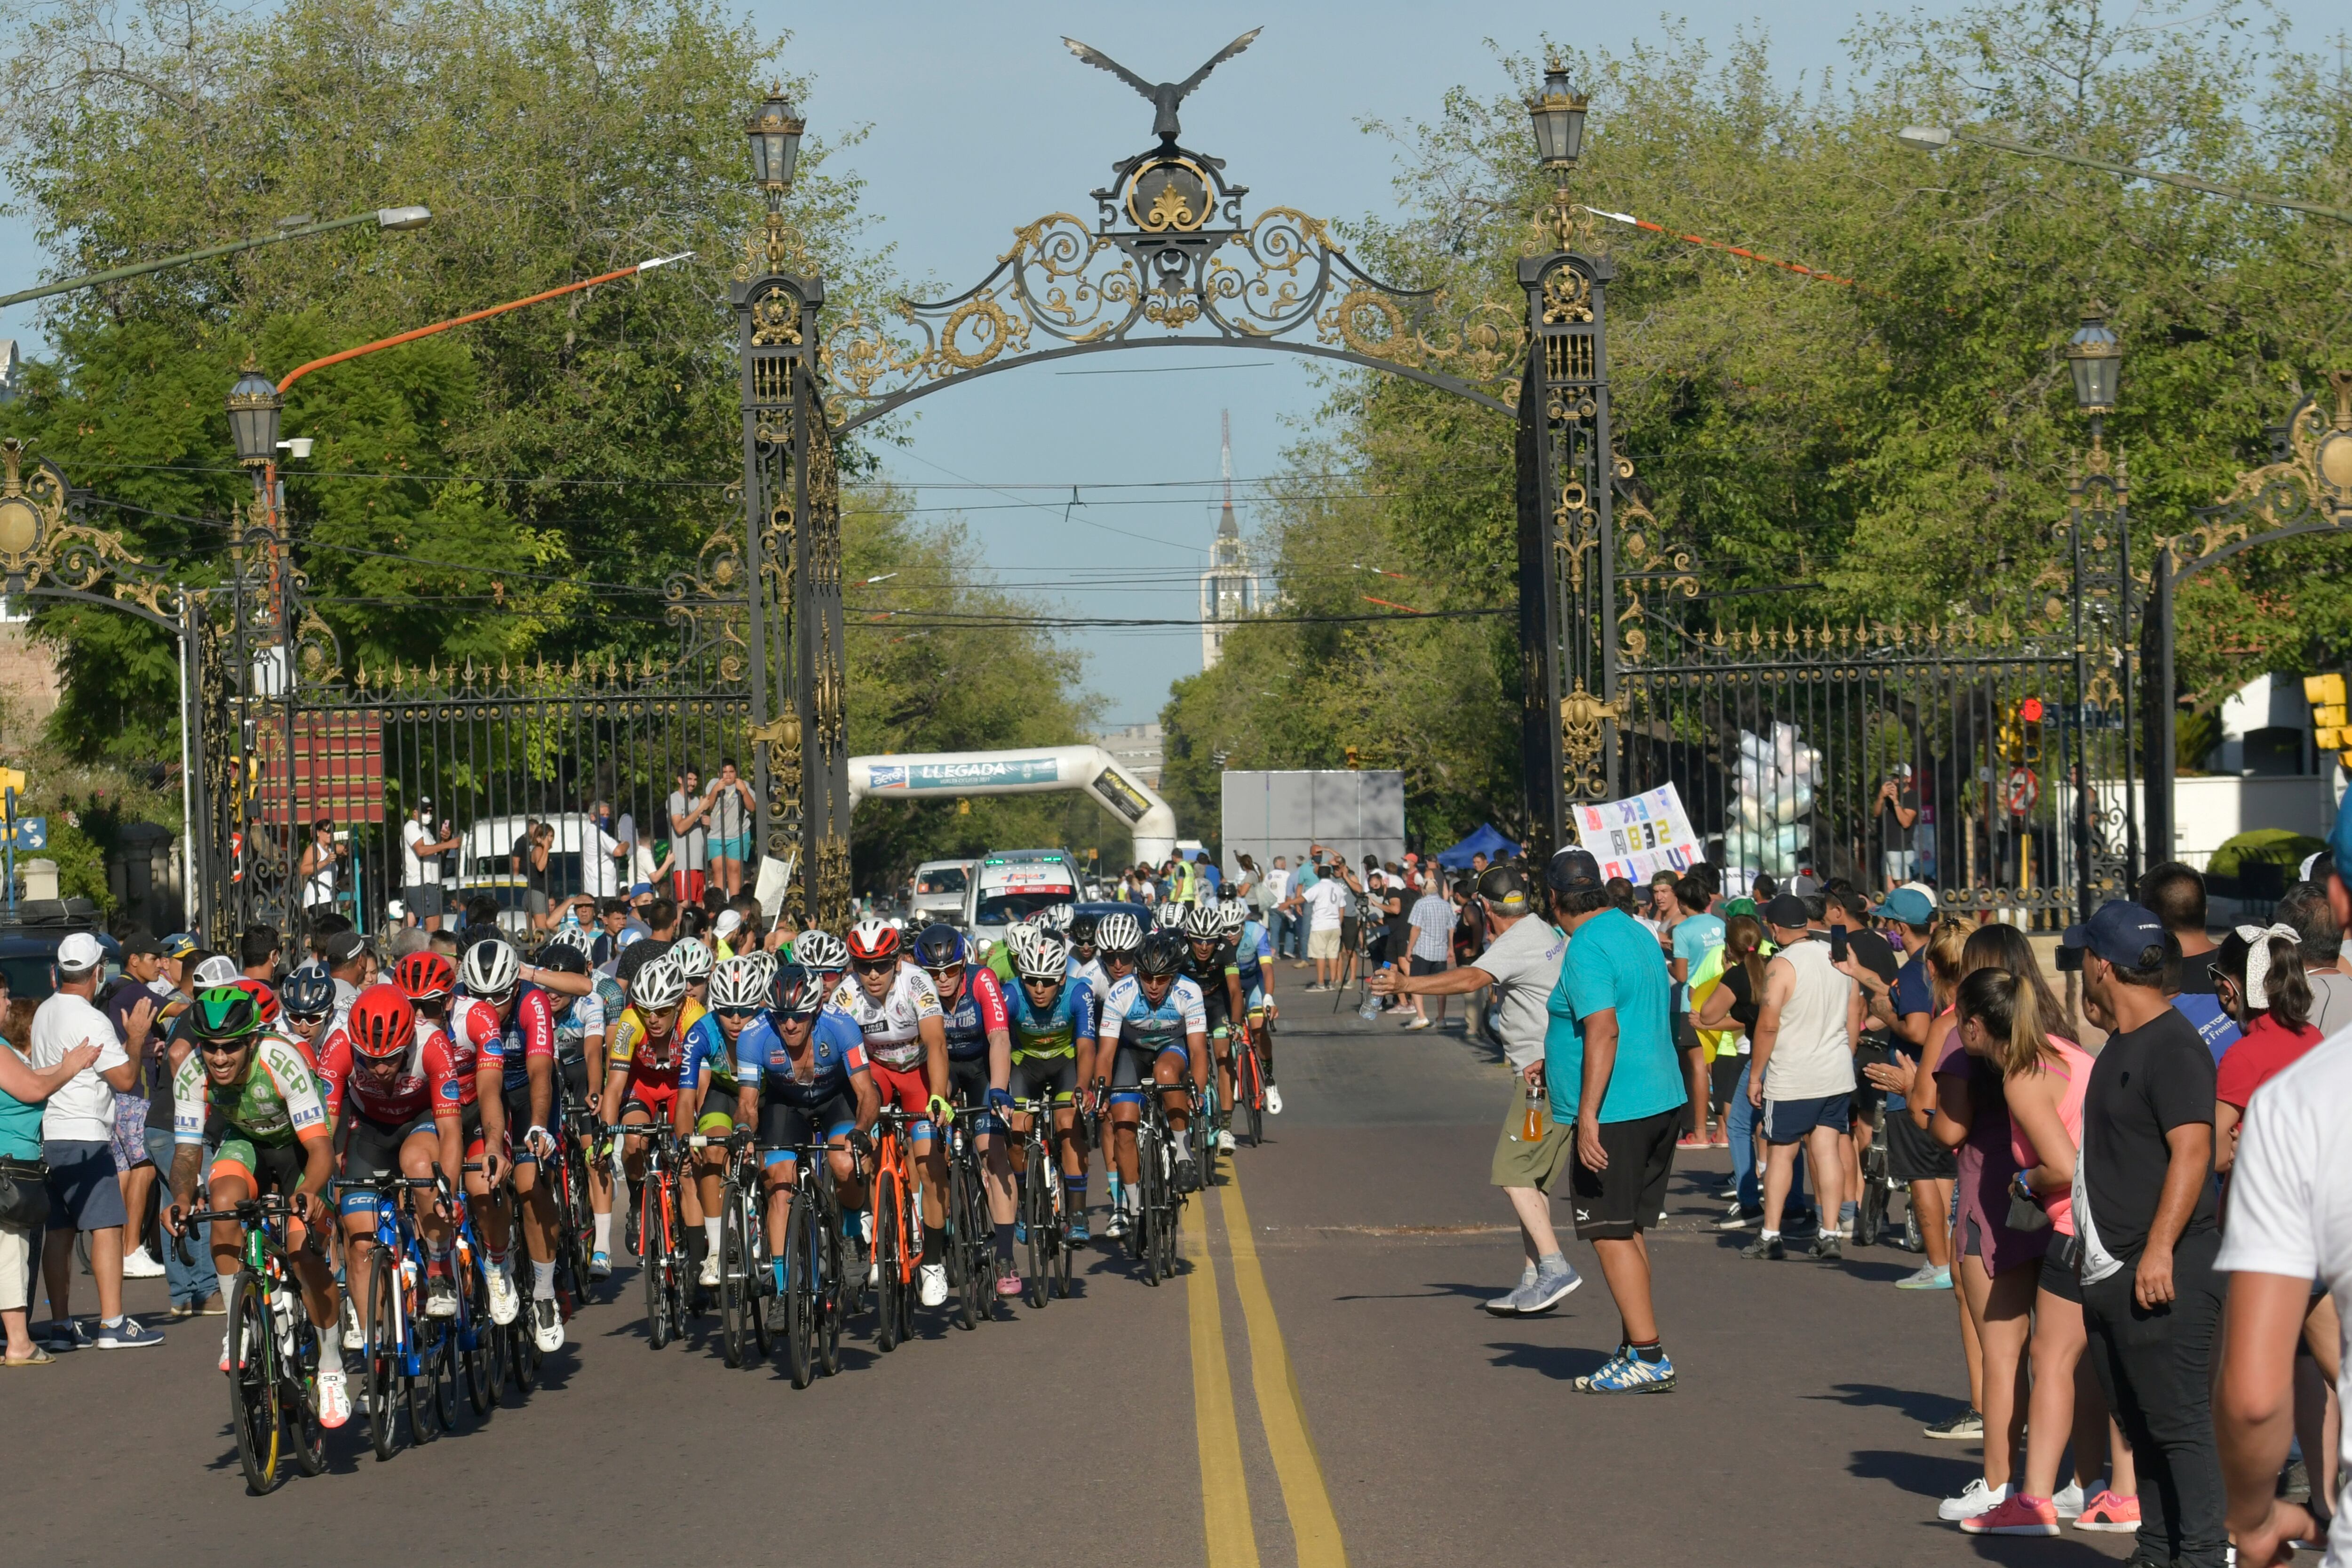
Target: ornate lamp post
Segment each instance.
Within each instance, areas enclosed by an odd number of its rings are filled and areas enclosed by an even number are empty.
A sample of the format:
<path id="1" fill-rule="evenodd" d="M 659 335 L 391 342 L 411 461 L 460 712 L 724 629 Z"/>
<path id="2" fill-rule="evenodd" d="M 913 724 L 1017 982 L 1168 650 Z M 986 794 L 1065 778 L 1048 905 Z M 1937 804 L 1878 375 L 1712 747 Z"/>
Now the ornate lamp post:
<path id="1" fill-rule="evenodd" d="M 2104 443 L 2104 420 L 2117 405 L 2123 345 L 2105 320 L 2105 307 L 2094 300 L 2064 350 L 2079 409 L 2090 421 L 2092 449 L 2070 479 L 2068 535 L 2075 588 L 2072 608 L 2078 694 L 2084 721 L 2074 728 L 2078 919 L 2087 920 L 2102 893 L 2121 897 L 2139 869 L 2139 808 L 2135 799 L 2135 763 L 2128 744 L 2121 748 L 2121 799 L 2111 808 L 2100 800 L 2101 781 L 2092 775 L 2089 717 L 2112 706 L 2127 735 L 2134 693 L 2128 639 L 2134 621 L 2128 530 L 2127 487 L 2120 454 L 2111 454 Z M 2165 801 L 2148 800 L 2147 811 L 2158 845 L 2169 844 L 2169 768 L 2149 773 L 2150 784 L 2165 780 Z M 2097 825 L 2111 815 L 2121 815 L 2124 840 L 2119 858 Z M 2168 712 L 2160 719 L 2160 745 L 2168 758 L 2173 720 Z M 2170 637 L 2168 605 L 2159 636 Z"/>

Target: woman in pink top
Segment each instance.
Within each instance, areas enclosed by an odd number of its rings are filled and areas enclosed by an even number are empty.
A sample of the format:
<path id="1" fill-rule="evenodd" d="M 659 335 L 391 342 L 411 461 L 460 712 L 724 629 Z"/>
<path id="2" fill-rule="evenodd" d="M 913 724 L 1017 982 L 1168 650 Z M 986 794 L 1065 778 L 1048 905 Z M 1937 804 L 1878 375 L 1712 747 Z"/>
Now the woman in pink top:
<path id="1" fill-rule="evenodd" d="M 1989 1512 L 1961 1523 L 1969 1533 L 2050 1536 L 2060 1532 L 2056 1471 L 2071 1434 L 2082 1506 L 2076 1527 L 2095 1531 L 2137 1531 L 2139 1519 L 2127 1447 L 2114 1439 L 2119 1491 L 2098 1487 L 2098 1457 L 2108 1446 L 2107 1410 L 2087 1363 L 2072 1206 L 2072 1185 L 2092 1058 L 2074 1042 L 2053 1034 L 2036 987 L 2007 969 L 1986 969 L 1969 975 L 1958 997 L 1965 1048 L 2000 1072 L 2009 1114 L 2010 1215 L 2031 1221 L 2037 1208 L 2046 1220 L 2049 1241 L 2041 1261 L 2031 1345 L 2032 1380 L 2023 1472 L 2009 1496 Z"/>

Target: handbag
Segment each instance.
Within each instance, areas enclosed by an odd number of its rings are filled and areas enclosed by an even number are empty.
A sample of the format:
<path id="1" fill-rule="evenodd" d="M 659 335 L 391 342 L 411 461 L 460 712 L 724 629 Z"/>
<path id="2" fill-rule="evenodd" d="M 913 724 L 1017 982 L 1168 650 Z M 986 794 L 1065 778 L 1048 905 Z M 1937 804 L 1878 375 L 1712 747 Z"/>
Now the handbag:
<path id="1" fill-rule="evenodd" d="M 2046 1213 L 2037 1202 L 2023 1196 L 2012 1184 L 2009 1191 L 2009 1201 L 2006 1223 L 2008 1228 L 2021 1233 L 2034 1233 L 2050 1228 L 2051 1222 Z"/>
<path id="2" fill-rule="evenodd" d="M 45 1162 L 37 1160 L 27 1161 L 0 1157 L 0 1223 L 29 1229 L 43 1226 L 49 1217 L 50 1204 L 46 1184 L 49 1170 Z"/>

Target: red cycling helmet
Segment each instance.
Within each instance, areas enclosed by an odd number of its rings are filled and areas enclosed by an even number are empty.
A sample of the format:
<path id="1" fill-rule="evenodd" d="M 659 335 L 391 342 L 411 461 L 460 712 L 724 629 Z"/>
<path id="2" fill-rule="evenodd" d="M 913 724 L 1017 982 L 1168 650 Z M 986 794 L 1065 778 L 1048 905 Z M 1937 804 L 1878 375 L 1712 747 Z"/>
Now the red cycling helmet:
<path id="1" fill-rule="evenodd" d="M 280 1007 L 275 989 L 267 983 L 248 977 L 242 977 L 234 984 L 253 997 L 257 1016 L 265 1026 L 276 1025 L 279 1017 Z"/>
<path id="2" fill-rule="evenodd" d="M 453 966 L 446 956 L 428 951 L 412 953 L 400 960 L 394 967 L 394 979 L 398 988 L 412 1003 L 446 997 L 453 988 L 455 974 Z"/>
<path id="3" fill-rule="evenodd" d="M 883 920 L 868 917 L 856 922 L 847 934 L 846 944 L 851 960 L 855 963 L 871 963 L 893 958 L 898 954 L 900 947 L 900 932 L 897 927 Z"/>
<path id="4" fill-rule="evenodd" d="M 353 1002 L 346 1026 L 353 1051 L 359 1057 L 379 1061 L 401 1055 L 412 1047 L 415 1040 L 414 1005 L 397 984 L 379 983 L 367 988 Z"/>

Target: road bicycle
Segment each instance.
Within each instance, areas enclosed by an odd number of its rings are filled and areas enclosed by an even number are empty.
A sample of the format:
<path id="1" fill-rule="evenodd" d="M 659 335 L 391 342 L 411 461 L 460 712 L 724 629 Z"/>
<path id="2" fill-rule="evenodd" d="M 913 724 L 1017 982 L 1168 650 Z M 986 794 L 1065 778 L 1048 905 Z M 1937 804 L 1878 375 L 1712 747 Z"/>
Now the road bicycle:
<path id="1" fill-rule="evenodd" d="M 1176 1182 L 1177 1139 L 1161 1100 L 1165 1086 L 1144 1085 L 1141 1116 L 1137 1127 L 1138 1173 L 1136 1209 L 1129 1237 L 1132 1254 L 1142 1265 L 1147 1284 L 1155 1286 L 1174 1273 L 1178 1216 L 1184 1200 Z M 1202 1125 L 1197 1114 L 1192 1126 Z"/>
<path id="2" fill-rule="evenodd" d="M 775 1291 L 764 1214 L 761 1164 L 750 1130 L 740 1130 L 722 1139 L 696 1134 L 684 1141 L 688 1148 L 697 1150 L 723 1145 L 730 1154 L 722 1199 L 719 1260 L 723 1357 L 729 1367 L 740 1367 L 751 1360 L 764 1361 L 772 1352 L 771 1309 Z M 746 1345 L 756 1345 L 756 1357 L 746 1356 Z"/>
<path id="3" fill-rule="evenodd" d="M 297 1469 L 314 1477 L 327 1468 L 324 1432 L 319 1415 L 316 1386 L 323 1340 L 300 1299 L 283 1234 L 293 1209 L 286 1198 L 275 1194 L 240 1201 L 228 1209 L 206 1208 L 186 1215 L 175 1246 L 184 1262 L 192 1260 L 187 1236 L 196 1226 L 228 1220 L 239 1226 L 241 1265 L 228 1306 L 228 1382 L 232 1426 L 247 1486 L 256 1496 L 268 1493 L 279 1481 L 279 1460 L 289 1452 Z"/>
<path id="4" fill-rule="evenodd" d="M 913 1183 L 907 1130 L 913 1120 L 900 1107 L 884 1107 L 875 1128 L 873 1171 L 869 1213 L 872 1224 L 869 1281 L 876 1292 L 877 1346 L 887 1353 L 912 1335 L 916 1275 L 921 1254 L 919 1201 Z"/>
<path id="5" fill-rule="evenodd" d="M 370 1179 L 335 1179 L 331 1189 L 338 1194 L 364 1191 L 375 1197 L 373 1259 L 366 1301 L 356 1309 L 364 1342 L 362 1398 L 369 1419 L 373 1449 L 379 1462 L 387 1461 L 397 1449 L 397 1417 L 403 1405 L 407 1410 L 411 1445 L 421 1445 L 454 1425 L 459 1369 L 456 1363 L 457 1340 L 446 1321 L 432 1319 L 421 1310 L 427 1264 L 421 1239 L 403 1200 L 407 1192 L 438 1190 L 439 1181 L 389 1173 Z"/>
<path id="6" fill-rule="evenodd" d="M 1055 1296 L 1068 1297 L 1072 1262 L 1067 1235 L 1065 1175 L 1060 1167 L 1060 1136 L 1054 1124 L 1050 1099 L 1015 1100 L 1013 1109 L 1031 1117 L 1030 1128 L 1022 1135 L 1024 1169 L 1021 1172 L 1018 1207 L 1027 1255 L 1026 1298 L 1033 1308 L 1042 1309 Z"/>
<path id="7" fill-rule="evenodd" d="M 1260 1041 L 1271 1037 L 1274 1021 L 1271 1014 L 1260 1008 L 1250 1013 L 1246 1028 L 1241 1032 L 1235 1053 L 1235 1110 L 1241 1136 L 1254 1148 L 1262 1143 L 1265 1109 L 1265 1074 Z"/>
<path id="8" fill-rule="evenodd" d="M 1226 1130 L 1227 1121 L 1220 1090 L 1222 1072 L 1215 1059 L 1213 1037 L 1208 1044 L 1209 1061 L 1203 1082 L 1195 1094 L 1197 1109 L 1188 1127 L 1187 1137 L 1192 1150 L 1201 1185 L 1203 1190 L 1214 1184 L 1219 1153 L 1219 1133 Z"/>
<path id="9" fill-rule="evenodd" d="M 514 1321 L 498 1325 L 489 1310 L 488 1273 L 494 1263 L 475 1226 L 467 1204 L 461 1229 L 461 1248 L 471 1255 L 471 1303 L 464 1310 L 488 1330 L 486 1355 L 488 1389 L 493 1397 L 501 1377 L 510 1377 L 518 1394 L 526 1396 L 534 1391 L 542 1359 L 529 1322 L 529 1298 L 522 1293 L 526 1288 L 514 1278 L 528 1267 L 528 1249 L 524 1240 L 521 1198 L 513 1186 L 513 1168 L 510 1161 L 491 1197 L 502 1201 L 509 1217 L 509 1286 L 521 1297 Z M 483 1169 L 479 1163 L 467 1163 L 462 1169 L 470 1173 Z"/>
<path id="10" fill-rule="evenodd" d="M 685 1334 L 688 1318 L 690 1264 L 686 1246 L 678 1182 L 679 1145 L 674 1128 L 667 1122 L 604 1125 L 601 1130 L 605 1136 L 635 1136 L 647 1139 L 648 1152 L 639 1196 L 638 1252 L 646 1294 L 647 1331 L 650 1348 L 659 1350 Z"/>
<path id="11" fill-rule="evenodd" d="M 1888 1173 L 1887 1152 L 1882 1128 L 1881 1135 L 1874 1139 L 1860 1158 L 1861 1187 L 1852 1240 L 1856 1247 L 1874 1246 L 1885 1226 L 1894 1186 Z"/>
<path id="12" fill-rule="evenodd" d="M 795 1179 L 788 1208 L 782 1251 L 769 1265 L 786 1344 L 789 1376 L 795 1388 L 806 1388 L 819 1371 L 829 1377 L 840 1370 L 840 1330 L 850 1308 L 849 1271 L 852 1260 L 845 1234 L 845 1223 L 827 1163 L 830 1146 L 821 1136 L 787 1148 L 794 1155 Z"/>
<path id="13" fill-rule="evenodd" d="M 594 1216 L 593 1209 L 589 1155 L 595 1123 L 593 1111 L 568 1109 L 562 1120 L 559 1153 L 553 1161 L 545 1163 L 553 1180 L 559 1228 L 555 1247 L 558 1289 L 574 1310 L 587 1301 L 593 1282 L 590 1270 L 593 1247 Z"/>
<path id="14" fill-rule="evenodd" d="M 993 1228 L 986 1208 L 986 1183 L 978 1134 L 992 1128 L 1000 1139 L 1007 1134 L 985 1105 L 956 1110 L 949 1152 L 950 1180 L 947 1203 L 947 1262 L 950 1286 L 957 1295 L 956 1321 L 968 1331 L 994 1314 L 994 1289 L 999 1271 L 992 1244 Z"/>

